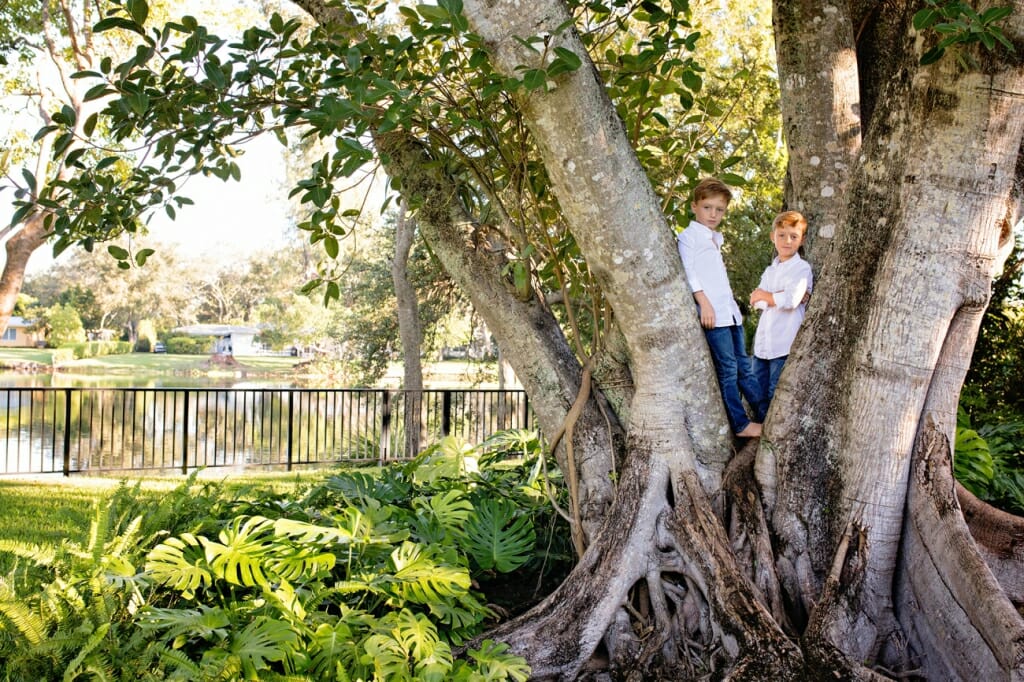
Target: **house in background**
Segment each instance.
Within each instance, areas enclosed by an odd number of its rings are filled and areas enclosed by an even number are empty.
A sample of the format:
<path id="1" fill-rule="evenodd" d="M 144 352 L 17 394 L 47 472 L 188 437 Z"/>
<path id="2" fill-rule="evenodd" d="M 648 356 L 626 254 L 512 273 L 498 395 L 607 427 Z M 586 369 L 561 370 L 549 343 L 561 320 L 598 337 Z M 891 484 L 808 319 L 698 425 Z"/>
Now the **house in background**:
<path id="1" fill-rule="evenodd" d="M 9 320 L 7 328 L 0 339 L 0 346 L 7 347 L 34 347 L 45 339 L 45 333 L 41 330 L 32 330 L 33 322 L 17 316 L 12 316 Z"/>
<path id="2" fill-rule="evenodd" d="M 231 325 L 217 324 L 196 324 L 175 328 L 172 333 L 203 337 L 207 336 L 214 337 L 214 347 L 210 349 L 210 353 L 228 355 L 255 355 L 261 350 L 255 342 L 255 338 L 260 332 L 260 328 Z"/>

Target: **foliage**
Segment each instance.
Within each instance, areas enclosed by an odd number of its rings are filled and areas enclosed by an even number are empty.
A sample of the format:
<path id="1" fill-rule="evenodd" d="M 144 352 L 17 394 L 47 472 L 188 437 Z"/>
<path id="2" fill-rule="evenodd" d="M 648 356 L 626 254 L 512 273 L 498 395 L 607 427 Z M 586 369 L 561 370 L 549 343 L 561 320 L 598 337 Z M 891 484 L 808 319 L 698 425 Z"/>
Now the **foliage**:
<path id="1" fill-rule="evenodd" d="M 1024 469 L 1020 466 L 1024 455 L 1024 420 L 999 423 L 989 423 L 974 429 L 965 410 L 961 408 L 959 412 L 954 461 L 954 472 L 958 481 L 979 498 L 1010 513 L 1024 516 Z"/>
<path id="2" fill-rule="evenodd" d="M 65 305 L 57 304 L 46 311 L 45 318 L 49 332 L 47 341 L 49 346 L 55 347 L 84 343 L 86 339 L 85 331 L 81 320 L 76 310 Z"/>
<path id="3" fill-rule="evenodd" d="M 99 357 L 107 355 L 128 353 L 132 351 L 132 345 L 130 342 L 118 341 L 91 341 L 87 342 L 72 344 L 63 346 L 60 348 L 70 350 L 72 359 L 82 359 Z"/>
<path id="4" fill-rule="evenodd" d="M 926 65 L 938 61 L 949 47 L 980 43 L 989 51 L 994 51 L 998 43 L 1011 52 L 1015 51 L 1013 45 L 1007 38 L 998 24 L 1013 12 L 1013 6 L 999 6 L 987 8 L 979 14 L 970 4 L 956 0 L 926 0 L 927 7 L 918 11 L 914 16 L 913 21 L 914 28 L 920 32 L 931 28 L 942 37 L 935 46 L 930 48 L 921 58 L 921 64 Z M 963 60 L 963 54 L 958 52 L 958 59 Z"/>
<path id="5" fill-rule="evenodd" d="M 71 539 L 39 544 L 0 539 L 0 551 L 17 558 L 0 584 L 0 669 L 3 678 L 48 680 L 102 670 L 107 679 L 224 678 L 294 679 L 525 680 L 530 672 L 521 659 L 509 655 L 503 645 L 486 641 L 456 661 L 452 649 L 478 633 L 495 614 L 472 585 L 507 573 L 510 585 L 523 581 L 520 573 L 544 558 L 535 528 L 552 514 L 538 485 L 543 467 L 535 435 L 519 434 L 496 439 L 478 450 L 450 439 L 422 454 L 415 461 L 378 470 L 350 470 L 339 473 L 297 495 L 227 493 L 222 484 L 199 484 L 195 476 L 169 494 L 153 497 L 127 485 L 96 505 L 86 543 Z"/>
<path id="6" fill-rule="evenodd" d="M 207 336 L 198 337 L 190 336 L 173 336 L 166 339 L 167 352 L 173 354 L 204 355 L 209 353 L 214 344 L 214 338 Z"/>

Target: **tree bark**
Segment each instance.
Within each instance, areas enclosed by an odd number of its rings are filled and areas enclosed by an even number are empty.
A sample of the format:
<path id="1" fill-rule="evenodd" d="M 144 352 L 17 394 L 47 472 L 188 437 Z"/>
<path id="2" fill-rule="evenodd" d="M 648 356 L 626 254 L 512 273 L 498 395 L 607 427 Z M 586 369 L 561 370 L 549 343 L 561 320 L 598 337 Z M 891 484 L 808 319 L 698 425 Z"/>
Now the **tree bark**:
<path id="1" fill-rule="evenodd" d="M 399 331 L 402 345 L 404 398 L 403 403 L 405 432 L 404 436 L 406 457 L 418 454 L 422 433 L 422 418 L 423 376 L 421 360 L 422 334 L 416 291 L 408 276 L 408 259 L 415 236 L 416 222 L 408 217 L 406 204 L 403 200 L 400 205 L 396 221 L 395 252 L 391 265 L 391 274 L 396 296 Z"/>
<path id="2" fill-rule="evenodd" d="M 985 70 L 962 70 L 952 57 L 925 68 L 917 63 L 928 42 L 910 28 L 911 8 L 885 10 L 904 19 L 902 36 L 877 49 L 887 54 L 893 77 L 879 87 L 860 157 L 847 185 L 845 223 L 838 232 L 770 411 L 758 463 L 758 474 L 778 537 L 777 568 L 796 623 L 809 616 L 809 629 L 853 661 L 878 660 L 900 631 L 893 610 L 892 584 L 902 560 L 910 571 L 918 549 L 901 559 L 899 553 L 911 459 L 919 426 L 933 422 L 952 443 L 956 400 L 992 280 L 1007 252 L 1009 227 L 1019 216 L 1016 161 L 1024 130 L 1024 71 L 1020 64 L 973 53 Z M 826 579 L 838 562 L 844 588 L 822 595 Z M 1007 33 L 1021 36 L 1020 2 Z M 924 658 L 935 653 L 926 647 L 918 652 Z"/>

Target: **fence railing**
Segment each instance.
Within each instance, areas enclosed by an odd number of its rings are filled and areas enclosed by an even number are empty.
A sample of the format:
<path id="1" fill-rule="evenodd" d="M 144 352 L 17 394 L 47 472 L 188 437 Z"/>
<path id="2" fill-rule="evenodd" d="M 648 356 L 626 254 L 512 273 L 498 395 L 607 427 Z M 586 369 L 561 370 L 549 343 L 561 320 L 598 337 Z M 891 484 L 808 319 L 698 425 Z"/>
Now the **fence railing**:
<path id="1" fill-rule="evenodd" d="M 167 470 L 187 471 L 200 467 L 270 467 L 290 469 L 299 466 L 406 459 L 446 435 L 456 435 L 475 445 L 499 430 L 531 427 L 532 418 L 526 394 L 520 390 L 426 390 L 417 392 L 385 389 L 0 388 L 0 474 L 32 474 Z"/>

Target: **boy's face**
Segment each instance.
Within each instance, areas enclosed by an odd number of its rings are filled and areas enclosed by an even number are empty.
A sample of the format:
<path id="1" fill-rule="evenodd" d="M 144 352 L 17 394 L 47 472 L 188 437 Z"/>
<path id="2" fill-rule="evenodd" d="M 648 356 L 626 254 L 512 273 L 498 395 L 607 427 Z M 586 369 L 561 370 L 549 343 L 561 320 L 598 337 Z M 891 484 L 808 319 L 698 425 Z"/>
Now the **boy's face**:
<path id="1" fill-rule="evenodd" d="M 802 244 L 804 240 L 804 230 L 797 226 L 782 225 L 773 229 L 771 233 L 771 240 L 775 246 L 780 261 L 785 261 L 795 255 Z"/>
<path id="2" fill-rule="evenodd" d="M 709 228 L 715 229 L 722 221 L 729 202 L 726 198 L 720 195 L 711 195 L 702 199 L 693 202 L 691 206 L 697 221 Z"/>

